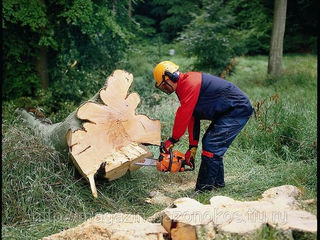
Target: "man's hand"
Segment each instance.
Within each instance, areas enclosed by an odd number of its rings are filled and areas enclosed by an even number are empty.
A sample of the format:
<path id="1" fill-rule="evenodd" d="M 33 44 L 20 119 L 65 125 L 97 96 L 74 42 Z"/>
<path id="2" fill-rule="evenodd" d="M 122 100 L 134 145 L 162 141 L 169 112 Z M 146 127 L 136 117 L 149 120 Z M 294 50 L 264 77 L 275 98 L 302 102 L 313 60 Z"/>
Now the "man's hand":
<path id="1" fill-rule="evenodd" d="M 193 171 L 195 168 L 195 157 L 197 149 L 197 146 L 194 146 L 190 145 L 189 148 L 185 154 L 186 165 L 190 166 Z"/>
<path id="2" fill-rule="evenodd" d="M 172 138 L 168 138 L 170 139 L 166 140 L 162 146 L 162 150 L 166 153 L 168 153 L 171 148 L 173 148 L 174 144 L 178 141 Z"/>

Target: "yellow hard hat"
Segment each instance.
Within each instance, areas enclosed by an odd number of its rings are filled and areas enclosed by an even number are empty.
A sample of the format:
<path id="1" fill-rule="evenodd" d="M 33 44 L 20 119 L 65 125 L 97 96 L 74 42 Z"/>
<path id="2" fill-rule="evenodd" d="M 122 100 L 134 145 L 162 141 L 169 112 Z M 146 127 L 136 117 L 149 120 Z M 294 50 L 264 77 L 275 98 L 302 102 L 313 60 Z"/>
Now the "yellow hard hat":
<path id="1" fill-rule="evenodd" d="M 179 66 L 174 63 L 170 61 L 161 61 L 154 69 L 154 73 L 153 71 L 154 78 L 156 82 L 156 85 L 159 86 L 163 80 L 163 76 L 165 76 L 165 71 L 167 71 L 170 73 L 168 74 L 173 74 L 175 72 L 179 69 Z"/>

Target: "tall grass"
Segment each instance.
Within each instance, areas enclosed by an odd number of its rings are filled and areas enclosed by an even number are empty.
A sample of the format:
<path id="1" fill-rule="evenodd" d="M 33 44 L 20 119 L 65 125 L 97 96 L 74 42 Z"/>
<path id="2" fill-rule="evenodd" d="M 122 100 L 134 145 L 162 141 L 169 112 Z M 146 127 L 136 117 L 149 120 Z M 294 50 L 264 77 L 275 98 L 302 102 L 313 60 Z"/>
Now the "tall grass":
<path id="1" fill-rule="evenodd" d="M 41 139 L 33 135 L 32 131 L 26 128 L 20 119 L 16 119 L 13 113 L 16 106 L 14 102 L 3 103 L 2 146 L 2 235 L 3 239 L 37 239 L 76 225 L 97 213 L 120 212 L 139 214 L 146 218 L 163 209 L 165 205 L 152 205 L 145 202 L 151 190 L 159 190 L 173 198 L 193 196 L 193 188 L 184 190 L 178 189 L 179 185 L 194 184 L 200 163 L 200 151 L 198 151 L 196 161 L 196 171 L 177 174 L 165 174 L 157 172 L 154 168 L 144 168 L 109 183 L 104 180 L 97 179 L 99 198 L 93 199 L 88 184 L 76 174 L 74 166 L 67 158 L 48 148 Z M 231 145 L 224 158 L 226 187 L 218 190 L 198 195 L 194 198 L 206 204 L 213 195 L 225 195 L 241 200 L 257 199 L 268 188 L 285 184 L 292 184 L 299 187 L 304 192 L 300 199 L 317 198 L 317 178 L 316 163 L 317 139 L 316 110 L 317 106 L 316 55 L 293 55 L 284 57 L 284 75 L 279 78 L 271 78 L 266 74 L 267 64 L 267 56 L 245 57 L 238 57 L 235 70 L 226 78 L 240 87 L 249 97 L 256 110 L 256 117 L 251 118 L 245 128 Z M 136 57 L 128 60 L 121 68 L 128 66 L 128 71 L 135 70 L 133 89 L 138 92 L 142 100 L 137 111 L 162 121 L 162 141 L 170 136 L 176 109 L 179 105 L 177 97 L 173 95 L 168 96 L 155 90 L 152 78 L 152 69 L 157 59 L 150 61 L 145 50 L 140 53 L 133 53 Z M 283 237 L 279 232 L 265 227 L 252 239 L 282 239 Z M 189 71 L 192 61 L 179 54 L 172 57 L 163 53 L 162 58 L 174 60 L 183 67 L 183 71 Z M 188 142 L 186 134 L 175 147 L 181 151 L 187 150 Z M 204 121 L 201 126 L 201 137 L 210 122 Z M 316 214 L 316 204 L 303 207 Z M 157 157 L 159 147 L 149 147 Z M 316 235 L 302 235 L 314 240 Z M 135 62 L 139 63 L 135 69 Z M 255 106 L 259 102 L 259 109 Z"/>

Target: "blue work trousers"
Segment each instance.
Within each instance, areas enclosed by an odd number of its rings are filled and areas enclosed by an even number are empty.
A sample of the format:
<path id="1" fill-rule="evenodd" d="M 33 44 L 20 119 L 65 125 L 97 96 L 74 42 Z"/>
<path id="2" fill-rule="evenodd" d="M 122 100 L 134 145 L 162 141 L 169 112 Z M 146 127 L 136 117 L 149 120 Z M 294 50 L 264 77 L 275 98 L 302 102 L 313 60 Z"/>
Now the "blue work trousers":
<path id="1" fill-rule="evenodd" d="M 232 142 L 240 132 L 247 122 L 251 116 L 245 117 L 238 117 L 230 115 L 228 116 L 220 116 L 217 120 L 212 122 L 206 132 L 202 140 L 202 147 L 203 149 L 201 157 L 201 163 L 198 175 L 196 186 L 196 190 L 202 191 L 207 190 L 211 190 L 217 187 L 225 187 L 224 174 L 223 156 Z"/>

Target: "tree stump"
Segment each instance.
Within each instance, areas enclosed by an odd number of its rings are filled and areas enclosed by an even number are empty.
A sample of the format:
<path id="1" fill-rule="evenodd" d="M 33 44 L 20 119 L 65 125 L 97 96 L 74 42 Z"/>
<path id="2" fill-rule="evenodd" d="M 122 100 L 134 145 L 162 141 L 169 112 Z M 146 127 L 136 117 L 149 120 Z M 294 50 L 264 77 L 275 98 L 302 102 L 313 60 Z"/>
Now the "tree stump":
<path id="1" fill-rule="evenodd" d="M 160 145 L 161 137 L 161 126 L 159 120 L 152 120 L 144 115 L 138 115 L 135 113 L 141 97 L 136 93 L 130 93 L 128 96 L 128 91 L 133 81 L 133 75 L 127 72 L 120 70 L 116 70 L 107 78 L 105 86 L 92 98 L 80 106 L 76 111 L 72 113 L 62 122 L 54 124 L 43 123 L 25 111 L 17 110 L 17 112 L 25 119 L 29 126 L 49 144 L 58 151 L 63 151 L 68 150 L 70 156 L 74 164 L 82 175 L 90 184 L 93 196 L 97 198 L 97 190 L 95 184 L 94 177 L 98 172 L 103 174 L 104 177 L 110 181 L 121 177 L 128 171 L 133 171 L 139 168 L 134 163 L 146 157 L 152 157 L 153 154 L 142 144 Z"/>
<path id="2" fill-rule="evenodd" d="M 256 201 L 238 201 L 229 197 L 221 196 L 215 196 L 210 199 L 210 205 L 204 205 L 193 199 L 187 198 L 181 198 L 176 200 L 173 207 L 163 210 L 162 224 L 168 232 L 173 240 L 188 239 L 192 240 L 201 239 L 213 239 L 218 232 L 237 234 L 244 234 L 251 233 L 259 229 L 266 224 L 277 229 L 285 231 L 292 230 L 303 232 L 317 233 L 317 217 L 310 213 L 299 209 L 296 199 L 300 192 L 297 188 L 291 185 L 284 185 L 282 186 L 269 189 L 262 194 L 262 198 Z"/>

